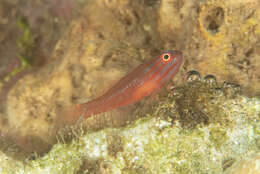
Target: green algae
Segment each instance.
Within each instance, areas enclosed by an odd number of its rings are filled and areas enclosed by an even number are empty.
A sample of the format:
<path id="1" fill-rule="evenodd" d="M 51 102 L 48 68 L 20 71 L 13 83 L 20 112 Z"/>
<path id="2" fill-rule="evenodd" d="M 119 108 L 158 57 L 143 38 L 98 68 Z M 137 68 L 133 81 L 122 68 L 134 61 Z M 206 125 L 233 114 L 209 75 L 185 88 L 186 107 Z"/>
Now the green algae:
<path id="1" fill-rule="evenodd" d="M 70 174 L 75 173 L 97 173 L 97 172 L 130 174 L 135 173 L 145 174 L 156 173 L 176 173 L 180 174 L 193 173 L 221 173 L 234 162 L 244 156 L 259 151 L 259 123 L 260 103 L 259 99 L 243 97 L 238 91 L 236 85 L 218 84 L 211 84 L 200 81 L 195 81 L 186 84 L 176 89 L 174 93 L 159 96 L 161 102 L 152 108 L 150 112 L 144 117 L 139 119 L 127 126 L 122 128 L 108 128 L 95 132 L 82 132 L 70 143 L 58 143 L 45 156 L 23 162 L 10 159 L 9 162 L 3 163 L 5 167 L 0 168 L 3 173 L 66 173 Z"/>
<path id="2" fill-rule="evenodd" d="M 17 56 L 17 57 L 21 63 L 21 65 L 15 68 L 9 73 L 5 76 L 4 81 L 7 82 L 13 77 L 27 68 L 32 64 L 33 57 L 33 53 L 35 46 L 35 39 L 32 34 L 31 28 L 26 18 L 24 17 L 20 17 L 20 18 L 17 22 L 18 27 L 23 31 L 23 34 L 18 38 L 16 42 L 19 50 Z"/>
<path id="3" fill-rule="evenodd" d="M 209 138 L 212 143 L 213 143 L 215 148 L 219 150 L 222 144 L 226 142 L 228 138 L 226 132 L 226 131 L 224 128 L 223 130 L 221 126 L 219 126 L 217 127 L 212 128 L 210 132 L 210 136 Z"/>

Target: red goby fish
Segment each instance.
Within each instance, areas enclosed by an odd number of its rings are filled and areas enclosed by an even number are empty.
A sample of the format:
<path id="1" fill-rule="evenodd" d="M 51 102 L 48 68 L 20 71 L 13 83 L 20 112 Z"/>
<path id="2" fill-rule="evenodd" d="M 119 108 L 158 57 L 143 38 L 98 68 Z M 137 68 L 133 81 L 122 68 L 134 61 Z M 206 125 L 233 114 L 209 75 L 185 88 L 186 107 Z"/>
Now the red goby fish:
<path id="1" fill-rule="evenodd" d="M 182 52 L 175 50 L 166 50 L 160 55 L 143 64 L 140 65 L 127 75 L 121 79 L 111 88 L 107 92 L 101 96 L 89 102 L 80 104 L 72 108 L 70 118 L 72 120 L 78 120 L 80 117 L 87 118 L 93 115 L 101 113 L 117 108 L 132 104 L 149 95 L 154 92 L 159 90 L 163 85 L 175 76 L 179 69 L 182 63 L 183 59 Z"/>

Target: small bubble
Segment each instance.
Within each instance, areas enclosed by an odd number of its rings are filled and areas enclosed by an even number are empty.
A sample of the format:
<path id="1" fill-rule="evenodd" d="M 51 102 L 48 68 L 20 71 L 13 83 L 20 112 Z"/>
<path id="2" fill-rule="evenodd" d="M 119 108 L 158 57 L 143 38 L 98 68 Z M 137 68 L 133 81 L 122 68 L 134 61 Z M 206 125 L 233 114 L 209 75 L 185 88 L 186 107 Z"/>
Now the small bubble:
<path id="1" fill-rule="evenodd" d="M 224 96 L 224 93 L 222 89 L 218 87 L 216 89 L 215 87 L 215 92 L 217 96 Z"/>
<path id="2" fill-rule="evenodd" d="M 241 88 L 239 84 L 234 83 L 230 82 L 224 82 L 223 87 L 226 88 L 240 89 Z"/>
<path id="3" fill-rule="evenodd" d="M 207 83 L 212 84 L 216 84 L 216 77 L 210 74 L 208 75 L 207 75 L 204 77 L 204 81 Z"/>
<path id="4" fill-rule="evenodd" d="M 175 87 L 173 91 L 172 89 L 172 95 L 175 96 L 180 96 L 182 93 L 182 88 L 178 87 L 176 87 L 176 89 Z"/>
<path id="5" fill-rule="evenodd" d="M 184 78 L 184 79 L 186 82 L 199 81 L 201 80 L 201 77 L 199 72 L 194 70 L 190 70 L 192 71 L 187 72 Z"/>
<path id="6" fill-rule="evenodd" d="M 223 87 L 225 90 L 226 95 L 229 96 L 233 96 L 238 93 L 241 92 L 241 86 L 239 84 L 228 82 L 224 82 Z"/>

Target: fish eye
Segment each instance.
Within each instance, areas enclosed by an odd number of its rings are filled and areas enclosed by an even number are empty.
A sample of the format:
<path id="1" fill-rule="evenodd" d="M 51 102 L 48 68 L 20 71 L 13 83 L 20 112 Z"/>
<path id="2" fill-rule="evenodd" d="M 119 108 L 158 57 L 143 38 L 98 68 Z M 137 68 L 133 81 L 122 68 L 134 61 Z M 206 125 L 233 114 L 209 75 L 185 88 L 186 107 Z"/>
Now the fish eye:
<path id="1" fill-rule="evenodd" d="M 171 57 L 170 54 L 166 53 L 167 54 L 163 54 L 162 57 L 163 61 L 169 61 Z"/>

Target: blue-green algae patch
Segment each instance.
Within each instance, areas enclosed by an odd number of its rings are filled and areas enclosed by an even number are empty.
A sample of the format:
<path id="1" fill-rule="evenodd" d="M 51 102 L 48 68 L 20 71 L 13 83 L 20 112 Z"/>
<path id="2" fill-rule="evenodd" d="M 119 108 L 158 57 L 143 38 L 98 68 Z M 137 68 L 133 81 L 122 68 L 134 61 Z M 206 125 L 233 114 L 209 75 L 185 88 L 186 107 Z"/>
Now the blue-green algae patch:
<path id="1" fill-rule="evenodd" d="M 45 156 L 36 158 L 35 160 L 17 161 L 3 154 L 0 155 L 0 169 L 1 173 L 24 173 L 28 174 L 49 173 L 54 174 L 58 173 L 69 174 L 89 173 L 130 174 L 159 174 L 170 173 L 182 174 L 195 173 L 200 174 L 204 173 L 213 174 L 218 174 L 222 173 L 235 162 L 246 156 L 259 151 L 259 128 L 260 100 L 256 98 L 247 98 L 240 93 L 238 86 L 229 84 L 211 84 L 199 81 L 189 82 L 183 86 L 175 89 L 175 93 L 170 93 L 166 95 L 161 95 L 160 102 L 156 105 L 143 117 L 123 128 L 108 128 L 94 132 L 80 132 L 71 143 L 58 143 Z"/>

